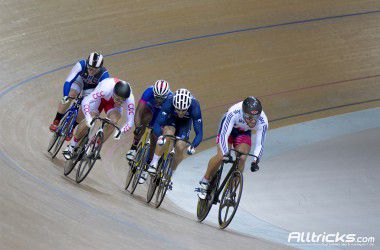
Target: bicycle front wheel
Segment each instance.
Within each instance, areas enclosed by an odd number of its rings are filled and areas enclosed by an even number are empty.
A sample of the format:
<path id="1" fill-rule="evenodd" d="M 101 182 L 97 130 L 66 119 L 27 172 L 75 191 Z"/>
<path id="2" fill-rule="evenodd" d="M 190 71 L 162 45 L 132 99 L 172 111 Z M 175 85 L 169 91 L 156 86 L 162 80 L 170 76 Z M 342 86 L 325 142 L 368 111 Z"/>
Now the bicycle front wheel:
<path id="1" fill-rule="evenodd" d="M 127 190 L 130 185 L 133 178 L 135 174 L 136 170 L 136 166 L 137 162 L 141 157 L 141 146 L 138 147 L 137 153 L 134 160 L 129 162 L 128 161 L 129 166 L 129 170 L 128 171 L 126 180 L 125 185 L 125 190 Z"/>
<path id="2" fill-rule="evenodd" d="M 149 204 L 153 197 L 157 187 L 159 184 L 159 180 L 161 180 L 157 177 L 160 175 L 155 174 L 157 175 L 150 175 L 150 180 L 147 193 L 147 204 L 148 202 Z M 162 162 L 163 157 L 161 157 L 158 163 L 158 168 L 157 166 L 158 171 L 156 172 L 160 172 L 161 167 L 163 160 Z"/>
<path id="3" fill-rule="evenodd" d="M 172 167 L 173 161 L 174 159 L 172 154 L 169 154 L 164 162 L 163 162 L 161 170 L 158 174 L 160 179 L 159 181 L 158 188 L 156 196 L 156 202 L 155 207 L 158 208 L 162 203 L 166 194 L 166 193 L 171 181 L 172 171 Z"/>
<path id="4" fill-rule="evenodd" d="M 96 161 L 100 155 L 100 151 L 103 143 L 103 135 L 102 133 L 98 133 L 85 148 L 84 154 L 81 160 L 77 170 L 76 177 L 76 181 L 77 183 L 81 183 L 87 176 L 93 167 Z"/>
<path id="5" fill-rule="evenodd" d="M 72 121 L 73 123 L 74 116 L 72 115 L 68 121 L 66 121 L 67 117 L 69 114 L 68 112 L 62 119 L 60 124 L 57 129 L 57 132 L 53 133 L 53 134 L 49 142 L 48 150 L 51 154 L 52 160 L 56 156 L 63 145 L 64 141 L 65 143 L 66 136 L 69 132 L 71 125 Z"/>
<path id="6" fill-rule="evenodd" d="M 131 189 L 131 192 L 129 193 L 133 194 L 139 182 L 139 179 L 143 171 L 146 171 L 146 161 L 147 155 L 149 152 L 149 144 L 145 144 L 145 145 L 141 150 L 139 157 L 136 162 L 135 169 L 135 173 L 133 177 Z"/>
<path id="7" fill-rule="evenodd" d="M 233 218 L 238 208 L 243 189 L 243 174 L 238 171 L 234 171 L 231 175 L 224 189 L 220 203 L 219 208 L 219 212 L 218 219 L 220 228 L 223 229 L 229 225 Z"/>
<path id="8" fill-rule="evenodd" d="M 135 167 L 135 174 L 133 177 L 131 190 L 131 194 L 133 194 L 135 192 L 136 188 L 139 183 L 139 181 L 142 171 L 146 170 L 145 169 L 146 161 L 146 154 L 149 153 L 149 146 L 148 144 L 144 144 L 146 145 L 138 152 L 138 156 L 136 160 Z"/>

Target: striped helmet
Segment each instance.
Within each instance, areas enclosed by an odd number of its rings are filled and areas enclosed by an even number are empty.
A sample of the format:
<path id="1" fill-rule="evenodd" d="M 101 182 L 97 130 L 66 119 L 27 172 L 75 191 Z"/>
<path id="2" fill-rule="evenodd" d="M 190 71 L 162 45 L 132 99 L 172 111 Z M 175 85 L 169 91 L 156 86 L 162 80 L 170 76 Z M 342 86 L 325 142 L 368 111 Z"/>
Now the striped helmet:
<path id="1" fill-rule="evenodd" d="M 98 68 L 102 67 L 103 63 L 103 57 L 100 53 L 96 52 L 92 52 L 89 56 L 87 60 L 87 65 L 93 68 Z"/>
<path id="2" fill-rule="evenodd" d="M 186 110 L 190 107 L 192 100 L 192 96 L 189 90 L 182 88 L 176 91 L 173 98 L 173 106 L 178 110 Z"/>
<path id="3" fill-rule="evenodd" d="M 169 83 L 167 81 L 163 80 L 157 80 L 154 85 L 153 90 L 154 96 L 160 98 L 166 98 L 170 91 Z"/>

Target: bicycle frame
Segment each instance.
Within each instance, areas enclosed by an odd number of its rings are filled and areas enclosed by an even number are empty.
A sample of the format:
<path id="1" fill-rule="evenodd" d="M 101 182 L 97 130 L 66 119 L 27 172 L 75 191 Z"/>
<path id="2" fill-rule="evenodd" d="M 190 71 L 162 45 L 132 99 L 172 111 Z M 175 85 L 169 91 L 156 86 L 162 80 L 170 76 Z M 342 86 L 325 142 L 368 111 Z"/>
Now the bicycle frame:
<path id="1" fill-rule="evenodd" d="M 166 159 L 169 154 L 175 155 L 176 151 L 175 148 L 177 141 L 182 141 L 190 145 L 192 144 L 188 141 L 179 137 L 171 135 L 164 135 L 163 138 L 169 138 L 171 140 L 170 143 L 168 147 L 165 151 L 163 155 L 163 158 Z M 171 151 L 170 149 L 171 147 Z"/>
<path id="2" fill-rule="evenodd" d="M 74 115 L 74 117 L 73 121 L 75 121 L 77 118 L 79 111 L 80 106 L 83 99 L 83 97 L 78 97 L 80 98 L 77 98 L 75 103 L 73 103 L 70 107 L 64 114 L 64 116 L 68 113 L 69 113 L 66 118 L 63 124 L 57 132 L 59 134 L 61 134 L 63 128 L 65 128 L 67 124 Z M 73 129 L 74 124 L 73 122 L 70 124 L 69 133 L 71 133 Z M 72 99 L 74 99 L 73 97 Z"/>
<path id="3" fill-rule="evenodd" d="M 216 176 L 217 180 L 217 188 L 216 192 L 214 196 L 213 204 L 217 204 L 215 203 L 219 202 L 219 196 L 223 189 L 233 172 L 236 172 L 234 171 L 238 170 L 238 165 L 240 161 L 242 155 L 245 155 L 255 157 L 254 155 L 247 153 L 249 154 L 244 154 L 236 150 L 232 149 L 230 149 L 230 152 L 233 151 L 237 153 L 235 160 L 232 162 L 233 164 L 223 181 L 221 185 L 219 185 L 223 170 L 224 163 L 225 164 L 230 162 L 223 162 L 217 173 L 218 176 Z"/>

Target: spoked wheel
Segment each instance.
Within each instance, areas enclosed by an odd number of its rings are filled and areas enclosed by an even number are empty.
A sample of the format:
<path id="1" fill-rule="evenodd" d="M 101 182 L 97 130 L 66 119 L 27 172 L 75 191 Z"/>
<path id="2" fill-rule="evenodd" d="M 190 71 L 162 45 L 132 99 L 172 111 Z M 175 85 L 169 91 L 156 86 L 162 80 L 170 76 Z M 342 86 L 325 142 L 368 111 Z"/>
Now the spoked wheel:
<path id="1" fill-rule="evenodd" d="M 54 132 L 49 142 L 48 149 L 47 151 L 51 153 L 51 157 L 55 159 L 55 157 L 61 148 L 64 142 L 65 142 L 66 136 L 68 134 L 72 121 L 74 118 L 74 116 L 71 116 L 70 120 L 66 123 L 66 119 L 69 113 L 65 113 L 67 114 L 61 119 L 61 122 L 57 129 L 57 132 Z"/>
<path id="2" fill-rule="evenodd" d="M 206 218 L 210 211 L 214 201 L 216 192 L 218 188 L 218 179 L 220 179 L 221 172 L 219 169 L 217 173 L 215 176 L 211 181 L 210 183 L 210 187 L 205 199 L 202 199 L 198 198 L 197 209 L 197 218 L 199 222 L 201 222 Z"/>
<path id="3" fill-rule="evenodd" d="M 146 171 L 146 164 L 147 154 L 149 154 L 149 145 L 148 143 L 140 150 L 138 159 L 136 160 L 135 171 L 132 182 L 131 191 L 130 193 L 133 194 L 136 189 L 140 177 L 143 171 Z"/>
<path id="4" fill-rule="evenodd" d="M 156 189 L 159 184 L 159 179 L 157 174 L 153 175 L 150 175 L 149 188 L 148 186 L 147 197 L 147 203 L 149 203 L 152 199 L 156 190 Z M 156 172 L 160 172 L 163 157 L 161 157 L 158 163 L 158 171 Z"/>
<path id="5" fill-rule="evenodd" d="M 159 182 L 157 191 L 156 196 L 156 200 L 155 207 L 158 208 L 161 204 L 166 194 L 167 190 L 169 187 L 171 181 L 172 171 L 172 167 L 173 161 L 174 159 L 172 154 L 169 154 L 166 159 L 163 163 L 161 169 L 158 173 L 159 177 Z"/>
<path id="6" fill-rule="evenodd" d="M 239 171 L 235 171 L 231 176 L 228 181 L 224 189 L 220 203 L 219 208 L 219 214 L 218 219 L 220 228 L 223 229 L 229 225 L 233 218 L 238 208 L 243 189 L 243 175 Z"/>
<path id="7" fill-rule="evenodd" d="M 88 140 L 88 136 L 85 136 L 80 142 L 78 146 L 77 152 L 74 153 L 74 157 L 71 159 L 66 161 L 64 167 L 64 175 L 66 176 L 70 174 L 75 167 L 77 163 L 81 160 L 84 154 L 85 150 L 85 145 L 87 144 Z"/>
<path id="8" fill-rule="evenodd" d="M 81 183 L 87 176 L 93 167 L 97 159 L 100 155 L 100 151 L 103 143 L 103 135 L 102 133 L 98 133 L 91 141 L 91 142 L 87 144 L 83 153 L 84 154 L 79 164 L 76 175 L 76 181 L 77 183 Z"/>

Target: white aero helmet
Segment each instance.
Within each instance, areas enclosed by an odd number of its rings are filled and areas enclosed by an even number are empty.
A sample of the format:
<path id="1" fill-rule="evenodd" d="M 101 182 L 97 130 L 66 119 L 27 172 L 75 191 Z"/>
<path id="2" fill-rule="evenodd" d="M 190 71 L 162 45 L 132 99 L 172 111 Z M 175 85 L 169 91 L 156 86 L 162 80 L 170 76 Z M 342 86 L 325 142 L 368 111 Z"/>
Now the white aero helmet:
<path id="1" fill-rule="evenodd" d="M 154 85 L 153 90 L 154 95 L 155 97 L 164 98 L 169 94 L 170 90 L 169 83 L 167 81 L 163 80 L 157 80 Z"/>
<path id="2" fill-rule="evenodd" d="M 178 110 L 186 110 L 190 107 L 192 100 L 192 96 L 189 90 L 182 88 L 176 91 L 173 98 L 173 106 Z"/>

